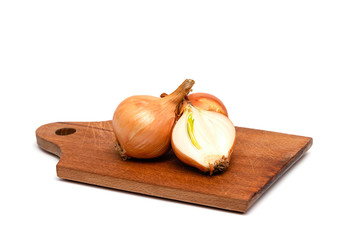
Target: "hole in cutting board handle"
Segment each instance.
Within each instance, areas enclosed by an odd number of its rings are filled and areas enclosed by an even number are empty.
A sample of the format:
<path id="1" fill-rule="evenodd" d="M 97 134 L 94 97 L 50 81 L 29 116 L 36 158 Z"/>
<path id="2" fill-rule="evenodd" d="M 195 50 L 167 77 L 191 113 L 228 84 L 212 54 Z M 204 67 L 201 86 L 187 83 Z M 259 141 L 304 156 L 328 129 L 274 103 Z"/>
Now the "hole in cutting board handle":
<path id="1" fill-rule="evenodd" d="M 56 135 L 64 136 L 66 135 L 70 135 L 76 132 L 76 129 L 72 128 L 60 128 L 62 129 L 57 129 L 55 132 Z"/>

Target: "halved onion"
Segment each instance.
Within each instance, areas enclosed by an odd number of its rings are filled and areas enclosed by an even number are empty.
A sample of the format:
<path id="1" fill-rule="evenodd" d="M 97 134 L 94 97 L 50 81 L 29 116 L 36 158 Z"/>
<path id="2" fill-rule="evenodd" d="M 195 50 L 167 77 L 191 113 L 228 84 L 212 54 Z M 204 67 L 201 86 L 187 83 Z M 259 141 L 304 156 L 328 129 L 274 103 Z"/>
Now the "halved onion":
<path id="1" fill-rule="evenodd" d="M 175 154 L 181 161 L 198 169 L 204 172 L 209 172 L 210 174 L 223 171 L 228 168 L 235 141 L 236 134 L 235 127 L 228 117 L 223 114 L 217 112 L 204 110 L 189 104 L 185 108 L 182 115 L 176 123 L 172 132 L 171 141 L 172 147 Z"/>

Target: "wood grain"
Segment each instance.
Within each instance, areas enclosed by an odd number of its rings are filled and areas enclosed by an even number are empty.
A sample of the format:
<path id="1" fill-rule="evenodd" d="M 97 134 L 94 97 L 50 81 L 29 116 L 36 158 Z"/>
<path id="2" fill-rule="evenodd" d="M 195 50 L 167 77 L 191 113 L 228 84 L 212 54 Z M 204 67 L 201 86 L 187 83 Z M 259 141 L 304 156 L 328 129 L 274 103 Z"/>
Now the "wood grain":
<path id="1" fill-rule="evenodd" d="M 126 161 L 121 160 L 114 146 L 114 136 L 111 121 L 101 122 L 60 122 L 43 125 L 36 130 L 37 144 L 46 151 L 50 152 L 60 157 L 57 167 L 57 174 L 60 178 L 154 196 L 176 200 L 240 212 L 244 212 L 280 177 L 312 146 L 312 138 L 246 128 L 236 127 L 236 142 L 230 166 L 224 173 L 209 176 L 201 173 L 197 170 L 180 162 L 171 151 L 158 159 L 144 160 L 133 159 Z"/>

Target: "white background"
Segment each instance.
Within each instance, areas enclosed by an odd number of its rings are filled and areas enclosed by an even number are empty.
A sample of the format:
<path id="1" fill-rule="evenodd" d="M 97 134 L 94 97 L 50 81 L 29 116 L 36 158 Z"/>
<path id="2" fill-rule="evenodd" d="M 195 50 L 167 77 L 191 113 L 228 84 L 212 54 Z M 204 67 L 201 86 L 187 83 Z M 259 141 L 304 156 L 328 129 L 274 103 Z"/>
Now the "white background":
<path id="1" fill-rule="evenodd" d="M 1 195 L 0 199 L 1 239 L 237 239 L 359 239 L 359 177 L 360 165 L 359 148 L 360 142 L 359 111 L 360 49 L 360 1 L 195 1 L 76 1 L 10 1 L 2 0 L 0 4 L 0 99 L 1 125 L 0 146 L 1 160 L 0 173 Z M 56 175 L 57 157 L 46 153 L 36 146 L 35 129 L 45 123 L 60 121 L 98 121 L 111 119 L 116 106 L 126 97 L 136 94 L 158 95 L 175 89 L 186 78 L 195 79 L 194 92 L 207 92 L 216 95 L 224 102 L 235 125 L 313 137 L 314 143 L 308 154 L 283 177 L 245 214 L 241 214 L 143 196 L 60 180 Z"/>

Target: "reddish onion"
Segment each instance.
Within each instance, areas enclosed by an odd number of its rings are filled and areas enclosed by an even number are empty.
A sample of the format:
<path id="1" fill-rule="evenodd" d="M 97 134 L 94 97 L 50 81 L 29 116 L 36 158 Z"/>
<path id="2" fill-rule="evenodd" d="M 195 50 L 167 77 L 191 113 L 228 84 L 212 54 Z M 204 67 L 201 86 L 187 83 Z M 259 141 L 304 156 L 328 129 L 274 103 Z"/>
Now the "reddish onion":
<path id="1" fill-rule="evenodd" d="M 225 106 L 221 100 L 215 96 L 207 93 L 193 93 L 187 96 L 187 97 L 190 102 L 195 106 L 208 111 L 212 111 L 220 113 L 226 115 L 224 116 L 228 116 L 227 110 Z"/>

